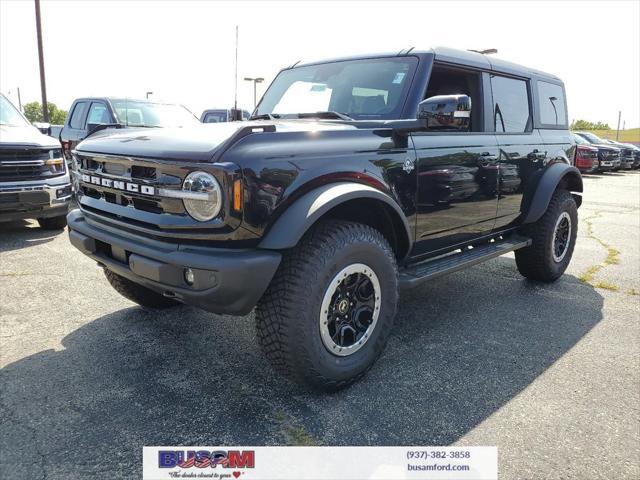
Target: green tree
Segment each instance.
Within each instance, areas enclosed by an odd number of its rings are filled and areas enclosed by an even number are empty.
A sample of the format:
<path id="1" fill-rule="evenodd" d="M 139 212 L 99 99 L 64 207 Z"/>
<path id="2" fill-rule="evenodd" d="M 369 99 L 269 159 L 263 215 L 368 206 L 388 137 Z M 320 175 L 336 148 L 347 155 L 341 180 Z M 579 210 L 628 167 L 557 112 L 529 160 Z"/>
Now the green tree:
<path id="1" fill-rule="evenodd" d="M 575 130 L 611 130 L 610 126 L 606 123 L 600 122 L 595 123 L 584 120 L 576 120 L 571 123 L 570 129 Z"/>
<path id="2" fill-rule="evenodd" d="M 43 118 L 42 105 L 38 102 L 31 102 L 24 105 L 24 114 L 30 122 L 42 122 Z M 49 122 L 55 125 L 63 125 L 67 115 L 67 111 L 58 108 L 54 103 L 48 102 Z"/>

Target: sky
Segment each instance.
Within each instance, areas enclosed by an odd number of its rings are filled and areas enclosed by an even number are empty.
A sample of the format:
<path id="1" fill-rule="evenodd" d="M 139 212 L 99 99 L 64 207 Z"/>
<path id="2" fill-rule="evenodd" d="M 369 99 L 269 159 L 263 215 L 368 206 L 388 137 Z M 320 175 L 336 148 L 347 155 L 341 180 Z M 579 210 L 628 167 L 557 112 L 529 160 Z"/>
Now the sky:
<path id="1" fill-rule="evenodd" d="M 253 109 L 253 84 L 242 80 L 246 77 L 265 77 L 265 83 L 258 85 L 258 99 L 279 70 L 296 62 L 373 52 L 394 52 L 411 47 L 418 49 L 441 46 L 465 49 L 498 48 L 498 57 L 554 74 L 565 80 L 570 118 L 604 122 L 616 128 L 619 110 L 627 128 L 640 127 L 640 1 L 500 1 L 496 2 L 434 1 L 279 2 L 135 1 L 79 1 L 41 0 L 41 10 L 48 100 L 67 110 L 75 97 L 88 96 L 123 96 L 142 99 L 149 90 L 154 100 L 181 103 L 198 115 L 205 108 L 232 108 L 234 101 L 235 25 L 239 26 L 238 74 L 238 107 Z M 17 104 L 17 87 L 23 102 L 40 101 L 40 92 L 34 2 L 30 0 L 0 0 L 0 91 Z"/>

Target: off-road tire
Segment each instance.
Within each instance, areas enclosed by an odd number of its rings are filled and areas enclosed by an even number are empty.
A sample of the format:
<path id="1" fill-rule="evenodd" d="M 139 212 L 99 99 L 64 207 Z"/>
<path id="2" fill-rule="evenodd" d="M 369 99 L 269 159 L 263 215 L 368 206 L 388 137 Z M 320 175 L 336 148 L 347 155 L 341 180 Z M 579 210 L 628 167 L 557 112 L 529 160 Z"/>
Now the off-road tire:
<path id="1" fill-rule="evenodd" d="M 145 308 L 152 309 L 164 309 L 179 305 L 179 302 L 168 298 L 149 289 L 133 282 L 128 279 L 117 274 L 105 268 L 104 271 L 106 278 L 113 288 L 124 297 L 136 303 Z"/>
<path id="2" fill-rule="evenodd" d="M 577 205 L 570 192 L 563 190 L 557 190 L 553 195 L 546 211 L 540 219 L 534 223 L 525 225 L 522 229 L 522 233 L 532 239 L 532 245 L 514 252 L 518 270 L 524 277 L 534 280 L 549 283 L 555 281 L 564 273 L 570 262 L 576 241 L 578 222 Z M 563 211 L 569 214 L 571 228 L 569 238 L 570 242 L 563 258 L 559 262 L 554 259 L 553 249 L 556 224 Z"/>
<path id="3" fill-rule="evenodd" d="M 394 254 L 384 236 L 378 231 L 366 225 L 337 220 L 320 223 L 307 233 L 295 248 L 285 253 L 280 266 L 269 287 L 256 308 L 256 329 L 260 346 L 271 365 L 280 373 L 294 381 L 316 390 L 333 391 L 346 387 L 363 377 L 381 354 L 392 330 L 398 299 L 398 272 Z M 320 330 L 320 315 L 323 299 L 332 280 L 343 268 L 358 263 L 365 264 L 373 270 L 379 281 L 381 294 L 379 316 L 369 338 L 360 349 L 347 356 L 339 356 L 332 354 L 322 341 Z"/>
<path id="4" fill-rule="evenodd" d="M 41 228 L 47 230 L 60 230 L 64 229 L 67 224 L 66 215 L 57 216 L 46 218 L 39 218 L 38 222 Z"/>

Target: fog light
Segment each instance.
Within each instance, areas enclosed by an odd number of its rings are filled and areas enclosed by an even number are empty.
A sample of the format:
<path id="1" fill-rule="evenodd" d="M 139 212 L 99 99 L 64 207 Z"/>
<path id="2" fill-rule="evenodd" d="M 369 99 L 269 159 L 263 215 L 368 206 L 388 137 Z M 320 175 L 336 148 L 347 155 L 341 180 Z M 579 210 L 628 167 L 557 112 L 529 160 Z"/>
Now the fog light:
<path id="1" fill-rule="evenodd" d="M 189 268 L 185 268 L 184 271 L 184 278 L 186 283 L 191 286 L 194 282 L 195 281 L 194 272 Z"/>

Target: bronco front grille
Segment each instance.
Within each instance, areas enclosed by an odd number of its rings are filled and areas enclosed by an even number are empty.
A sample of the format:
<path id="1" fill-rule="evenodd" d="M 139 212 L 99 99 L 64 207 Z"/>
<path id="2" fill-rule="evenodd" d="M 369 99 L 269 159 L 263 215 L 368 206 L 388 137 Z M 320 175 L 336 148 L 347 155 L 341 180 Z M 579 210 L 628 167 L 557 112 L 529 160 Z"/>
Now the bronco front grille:
<path id="1" fill-rule="evenodd" d="M 241 216 L 237 214 L 229 215 L 225 198 L 231 198 L 230 192 L 235 178 L 239 178 L 239 168 L 231 164 L 217 164 L 141 158 L 102 154 L 87 154 L 75 151 L 73 163 L 77 166 L 76 177 L 78 181 L 78 203 L 89 219 L 111 225 L 119 230 L 125 229 L 139 232 L 147 236 L 176 240 L 180 238 L 187 241 L 208 239 L 217 240 L 237 228 Z M 223 207 L 218 217 L 208 222 L 196 222 L 186 211 L 180 195 L 184 178 L 191 172 L 197 170 L 206 171 L 215 176 L 223 189 Z"/>

